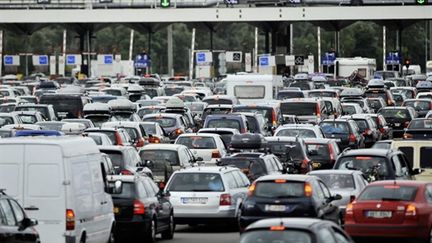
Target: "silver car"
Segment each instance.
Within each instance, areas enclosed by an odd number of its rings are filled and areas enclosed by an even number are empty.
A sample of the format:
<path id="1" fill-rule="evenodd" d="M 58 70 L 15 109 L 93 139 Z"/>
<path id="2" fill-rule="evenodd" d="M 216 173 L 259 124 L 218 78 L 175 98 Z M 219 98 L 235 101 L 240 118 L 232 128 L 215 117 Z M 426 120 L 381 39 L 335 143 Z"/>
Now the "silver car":
<path id="1" fill-rule="evenodd" d="M 248 179 L 238 168 L 228 167 L 218 167 L 195 167 L 177 171 L 173 174 L 167 184 L 165 191 L 169 191 L 170 195 L 170 201 L 174 208 L 174 215 L 176 224 L 187 224 L 236 223 L 236 217 L 240 204 L 246 196 L 250 184 Z"/>
<path id="2" fill-rule="evenodd" d="M 346 206 L 356 198 L 368 184 L 361 171 L 351 170 L 317 170 L 309 173 L 309 175 L 313 175 L 318 177 L 326 184 L 330 191 L 332 195 L 339 194 L 343 197 L 341 200 L 334 201 L 333 203 L 338 206 L 343 217 L 345 213 Z"/>

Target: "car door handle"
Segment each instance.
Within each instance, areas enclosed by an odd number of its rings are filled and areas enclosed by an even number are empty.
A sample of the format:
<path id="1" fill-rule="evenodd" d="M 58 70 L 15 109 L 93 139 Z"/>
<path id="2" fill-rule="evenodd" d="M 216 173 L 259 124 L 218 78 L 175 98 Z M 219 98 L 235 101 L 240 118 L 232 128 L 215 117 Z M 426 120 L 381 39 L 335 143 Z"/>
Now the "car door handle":
<path id="1" fill-rule="evenodd" d="M 39 210 L 39 208 L 35 206 L 32 205 L 28 207 L 23 208 L 26 210 L 31 211 L 35 211 Z"/>
<path id="2" fill-rule="evenodd" d="M 100 206 L 101 205 L 107 204 L 107 201 L 102 201 L 104 202 L 100 202 Z"/>

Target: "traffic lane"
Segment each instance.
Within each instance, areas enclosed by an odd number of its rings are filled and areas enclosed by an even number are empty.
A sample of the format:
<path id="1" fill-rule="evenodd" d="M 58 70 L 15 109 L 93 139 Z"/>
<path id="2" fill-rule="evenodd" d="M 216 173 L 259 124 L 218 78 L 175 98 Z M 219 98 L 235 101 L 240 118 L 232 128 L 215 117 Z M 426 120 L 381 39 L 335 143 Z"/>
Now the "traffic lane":
<path id="1" fill-rule="evenodd" d="M 354 238 L 355 243 L 373 243 L 377 242 L 382 243 L 423 243 L 425 242 L 419 239 L 409 239 L 391 238 L 378 238 L 374 237 L 376 238 Z"/>

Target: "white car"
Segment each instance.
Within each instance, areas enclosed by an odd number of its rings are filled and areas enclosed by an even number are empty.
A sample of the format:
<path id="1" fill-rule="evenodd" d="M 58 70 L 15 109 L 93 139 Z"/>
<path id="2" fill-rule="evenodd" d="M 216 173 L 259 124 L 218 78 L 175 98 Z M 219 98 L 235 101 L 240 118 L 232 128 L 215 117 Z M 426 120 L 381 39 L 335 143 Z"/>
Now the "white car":
<path id="1" fill-rule="evenodd" d="M 173 174 L 165 187 L 165 191 L 170 193 L 170 201 L 174 208 L 174 215 L 176 224 L 197 224 L 201 223 L 206 224 L 218 222 L 221 223 L 229 223 L 236 224 L 236 218 L 240 204 L 246 196 L 250 183 L 248 179 L 238 168 L 230 167 L 220 167 L 213 166 L 209 167 L 194 167 L 178 171 Z"/>
<path id="2" fill-rule="evenodd" d="M 187 168 L 192 166 L 196 163 L 197 159 L 187 147 L 183 145 L 177 144 L 150 144 L 143 147 L 139 150 L 139 155 L 142 161 L 164 162 L 165 161 L 169 162 L 173 168 L 173 170 L 178 170 L 182 168 Z"/>
<path id="3" fill-rule="evenodd" d="M 288 124 L 280 126 L 276 130 L 274 136 L 277 137 L 286 136 L 290 137 L 294 137 L 298 136 L 304 138 L 325 138 L 325 137 L 321 129 L 318 125 L 308 124 Z"/>
<path id="4" fill-rule="evenodd" d="M 225 146 L 219 134 L 201 133 L 197 134 L 193 134 L 182 134 L 176 139 L 175 144 L 180 144 L 184 145 L 189 148 L 195 157 L 201 157 L 206 164 L 216 165 L 216 160 L 225 156 L 228 153 Z"/>

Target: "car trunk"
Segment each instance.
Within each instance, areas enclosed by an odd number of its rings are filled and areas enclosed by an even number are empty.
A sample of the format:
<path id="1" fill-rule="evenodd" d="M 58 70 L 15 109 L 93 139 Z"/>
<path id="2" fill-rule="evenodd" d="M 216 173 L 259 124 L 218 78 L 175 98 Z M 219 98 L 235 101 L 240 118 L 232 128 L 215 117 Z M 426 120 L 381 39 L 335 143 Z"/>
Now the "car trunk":
<path id="1" fill-rule="evenodd" d="M 134 202 L 133 198 L 116 198 L 114 194 L 113 196 L 113 200 L 114 208 L 115 219 L 118 221 L 123 221 L 132 220 L 132 219 L 134 215 Z"/>
<path id="2" fill-rule="evenodd" d="M 403 224 L 405 217 L 405 209 L 409 202 L 405 201 L 390 201 L 377 200 L 373 201 L 361 201 L 356 203 L 353 208 L 354 218 L 355 222 L 359 223 L 380 224 Z"/>
<path id="3" fill-rule="evenodd" d="M 173 205 L 177 213 L 186 214 L 199 215 L 204 212 L 212 214 L 213 212 L 214 214 L 218 213 L 220 204 L 220 197 L 223 192 L 213 192 L 209 191 L 203 192 L 171 192 L 170 201 Z"/>
<path id="4" fill-rule="evenodd" d="M 263 215 L 273 217 L 315 217 L 313 210 L 311 210 L 311 205 L 310 198 L 301 197 L 297 198 L 286 198 L 282 199 L 274 198 L 269 198 L 255 197 L 256 203 L 256 207 L 259 212 L 257 212 L 257 215 Z"/>

